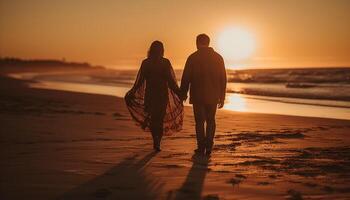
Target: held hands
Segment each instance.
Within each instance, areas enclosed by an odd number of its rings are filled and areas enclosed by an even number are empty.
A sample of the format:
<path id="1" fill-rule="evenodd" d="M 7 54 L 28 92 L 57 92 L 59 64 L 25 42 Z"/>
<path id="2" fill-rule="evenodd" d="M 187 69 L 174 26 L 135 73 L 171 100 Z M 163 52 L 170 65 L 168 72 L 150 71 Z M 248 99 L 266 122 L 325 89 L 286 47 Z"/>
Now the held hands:
<path id="1" fill-rule="evenodd" d="M 218 110 L 219 109 L 223 108 L 224 104 L 224 100 L 219 100 L 218 106 Z"/>
<path id="2" fill-rule="evenodd" d="M 182 92 L 180 88 L 177 92 L 177 94 L 180 100 L 182 101 L 186 101 L 187 97 L 188 99 L 187 93 L 184 93 L 183 90 Z"/>
<path id="3" fill-rule="evenodd" d="M 187 100 L 188 97 L 187 94 L 182 94 L 180 97 L 180 98 L 183 102 Z"/>

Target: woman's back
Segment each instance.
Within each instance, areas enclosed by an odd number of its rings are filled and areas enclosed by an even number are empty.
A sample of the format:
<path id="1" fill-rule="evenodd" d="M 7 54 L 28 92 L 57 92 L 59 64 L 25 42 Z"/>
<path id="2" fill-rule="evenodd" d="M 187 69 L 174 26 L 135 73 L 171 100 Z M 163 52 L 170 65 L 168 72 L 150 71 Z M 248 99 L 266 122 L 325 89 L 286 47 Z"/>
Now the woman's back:
<path id="1" fill-rule="evenodd" d="M 142 66 L 144 75 L 146 82 L 145 101 L 151 103 L 151 104 L 155 103 L 157 104 L 158 103 L 162 104 L 162 103 L 167 101 L 168 97 L 168 79 L 170 67 L 170 63 L 167 59 L 163 58 L 155 59 L 148 58 L 143 61 Z"/>
<path id="2" fill-rule="evenodd" d="M 169 69 L 169 62 L 167 59 L 163 58 L 155 59 L 148 58 L 143 61 L 145 73 L 145 78 L 148 84 L 149 84 L 156 87 L 159 86 L 164 86 L 167 82 L 167 76 Z"/>

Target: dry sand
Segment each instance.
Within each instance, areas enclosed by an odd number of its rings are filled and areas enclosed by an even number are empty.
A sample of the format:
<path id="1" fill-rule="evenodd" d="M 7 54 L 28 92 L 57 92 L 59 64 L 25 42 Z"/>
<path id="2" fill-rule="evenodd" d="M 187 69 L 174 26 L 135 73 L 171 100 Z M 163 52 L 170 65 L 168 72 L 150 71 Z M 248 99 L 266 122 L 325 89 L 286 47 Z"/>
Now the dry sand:
<path id="1" fill-rule="evenodd" d="M 131 119 L 122 99 L 107 96 L 26 88 L 25 82 L 2 77 L 0 81 L 1 185 L 0 200 L 25 199 L 203 199 L 350 199 L 350 121 L 235 112 L 220 110 L 217 115 L 217 130 L 214 150 L 211 159 L 192 157 L 195 146 L 194 121 L 191 107 L 186 107 L 183 131 L 163 139 L 161 153 L 153 153 L 150 134 L 141 131 Z"/>

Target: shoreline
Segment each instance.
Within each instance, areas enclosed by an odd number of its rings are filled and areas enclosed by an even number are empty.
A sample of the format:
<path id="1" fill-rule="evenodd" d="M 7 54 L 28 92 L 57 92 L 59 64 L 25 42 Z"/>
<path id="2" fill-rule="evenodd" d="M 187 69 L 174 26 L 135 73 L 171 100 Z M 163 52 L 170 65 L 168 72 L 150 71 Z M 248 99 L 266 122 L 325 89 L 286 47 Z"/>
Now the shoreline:
<path id="1" fill-rule="evenodd" d="M 335 119 L 350 120 L 350 106 L 349 102 L 336 101 L 332 100 L 319 100 L 279 97 L 274 97 L 250 95 L 233 93 L 227 93 L 227 102 L 224 109 L 227 110 L 250 113 L 277 114 L 292 116 L 317 117 Z M 67 73 L 61 72 L 36 73 L 8 74 L 9 77 L 25 80 L 29 80 L 38 81 L 35 83 L 31 83 L 30 86 L 34 88 L 48 89 L 95 94 L 104 94 L 123 98 L 125 93 L 128 91 L 130 86 L 123 84 L 105 84 L 92 82 L 86 79 L 92 73 L 88 71 L 83 72 L 77 71 L 72 71 Z M 65 78 L 60 75 L 74 76 L 70 78 Z M 78 78 L 81 76 L 85 76 L 82 81 Z M 100 69 L 93 69 L 92 74 L 95 70 L 98 73 Z M 265 109 L 269 107 L 273 107 L 277 109 Z M 190 105 L 186 101 L 185 106 Z M 324 116 L 325 112 L 328 115 Z"/>

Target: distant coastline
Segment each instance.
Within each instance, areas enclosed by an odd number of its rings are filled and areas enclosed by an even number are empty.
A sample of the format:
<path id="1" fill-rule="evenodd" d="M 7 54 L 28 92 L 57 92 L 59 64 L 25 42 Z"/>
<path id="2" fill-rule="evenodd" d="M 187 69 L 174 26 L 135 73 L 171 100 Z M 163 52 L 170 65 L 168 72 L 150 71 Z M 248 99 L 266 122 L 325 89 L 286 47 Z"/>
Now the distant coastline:
<path id="1" fill-rule="evenodd" d="M 99 68 L 102 69 L 105 67 L 98 65 L 91 65 L 90 63 L 86 62 L 70 62 L 63 59 L 64 60 L 50 59 L 29 59 L 11 58 L 7 57 L 9 58 L 0 58 L 0 72 L 5 73 L 9 73 L 23 71 L 21 72 L 30 71 L 41 71 L 46 70 L 67 69 L 95 69 Z"/>
<path id="2" fill-rule="evenodd" d="M 312 85 L 326 83 L 335 84 L 350 84 L 350 67 L 336 67 L 326 67 L 280 68 L 258 69 L 236 69 L 238 70 L 227 69 L 228 82 L 233 83 L 263 83 L 272 84 L 281 83 L 289 86 L 300 85 Z M 5 73 L 29 72 L 30 71 L 36 72 L 41 71 L 46 71 L 68 69 L 102 69 L 122 71 L 136 77 L 137 69 L 124 70 L 110 69 L 107 67 L 99 65 L 93 65 L 87 62 L 77 62 L 67 61 L 64 59 L 60 60 L 56 59 L 26 59 L 6 57 L 2 58 L 0 56 L 0 72 Z M 181 77 L 182 70 L 179 69 L 175 70 L 177 77 Z"/>

